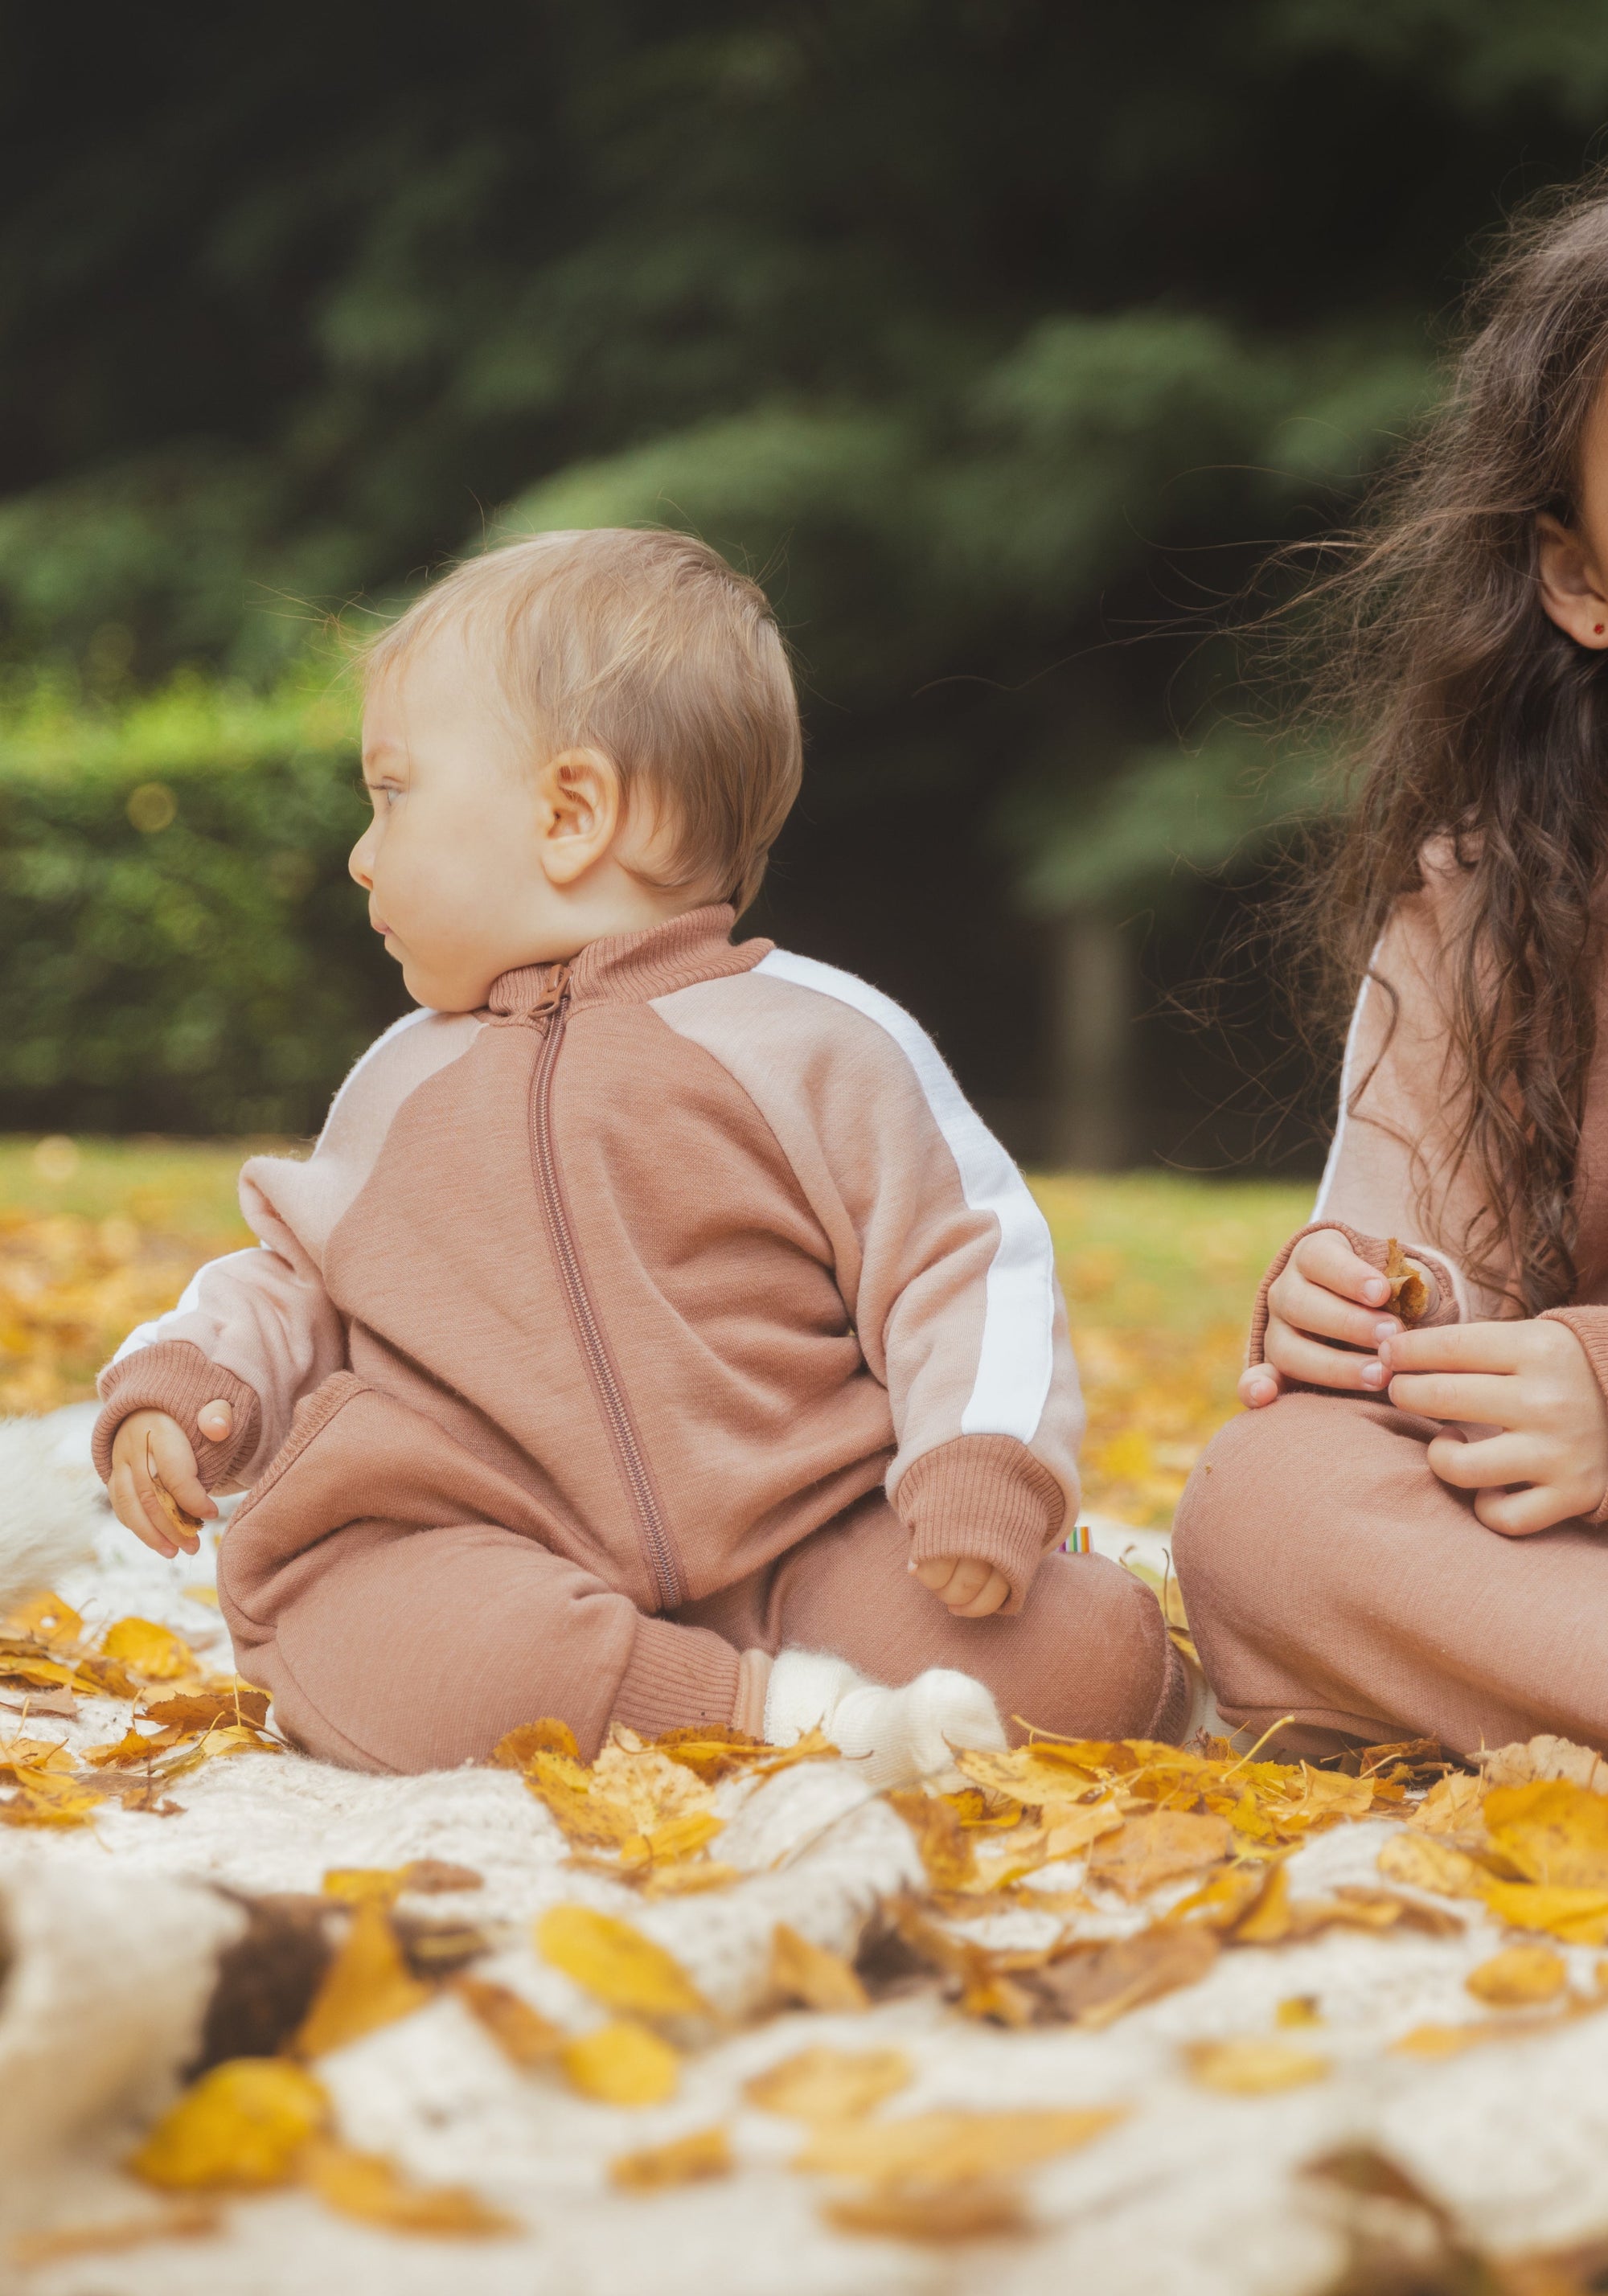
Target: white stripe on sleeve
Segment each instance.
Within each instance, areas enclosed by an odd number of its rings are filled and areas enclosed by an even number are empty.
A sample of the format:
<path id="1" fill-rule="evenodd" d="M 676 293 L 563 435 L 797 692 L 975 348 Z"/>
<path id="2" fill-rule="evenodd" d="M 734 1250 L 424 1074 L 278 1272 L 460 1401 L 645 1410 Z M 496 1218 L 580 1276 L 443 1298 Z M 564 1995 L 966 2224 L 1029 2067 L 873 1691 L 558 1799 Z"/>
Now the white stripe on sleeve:
<path id="1" fill-rule="evenodd" d="M 885 995 L 850 974 L 807 957 L 775 949 L 754 970 L 833 997 L 875 1023 L 896 1043 L 910 1062 L 933 1119 L 955 1160 L 967 1207 L 994 1218 L 1000 1234 L 986 1281 L 984 1326 L 974 1383 L 959 1423 L 963 1433 L 1002 1433 L 1029 1443 L 1038 1430 L 1051 1382 L 1055 1292 L 1053 1246 L 1046 1224 L 1014 1164 L 968 1103 L 934 1044 L 914 1019 Z"/>

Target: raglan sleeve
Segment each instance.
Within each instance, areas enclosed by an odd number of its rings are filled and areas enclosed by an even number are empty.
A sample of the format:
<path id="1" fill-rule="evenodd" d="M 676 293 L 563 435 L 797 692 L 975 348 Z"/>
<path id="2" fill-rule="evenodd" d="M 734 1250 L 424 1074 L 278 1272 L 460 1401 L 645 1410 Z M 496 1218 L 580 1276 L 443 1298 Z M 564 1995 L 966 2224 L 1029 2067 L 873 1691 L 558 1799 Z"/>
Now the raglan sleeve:
<path id="1" fill-rule="evenodd" d="M 1015 1165 L 967 1102 L 931 1040 L 903 1009 L 850 977 L 789 959 L 804 981 L 830 984 L 811 1001 L 809 1045 L 800 1063 L 787 1124 L 795 1167 L 834 1244 L 837 1277 L 869 1369 L 888 1391 L 896 1444 L 885 1488 L 910 1535 L 912 1561 L 969 1557 L 990 1562 L 1010 1583 L 1009 1608 L 1019 1609 L 1044 1554 L 1063 1538 L 1079 1505 L 1077 1456 L 1085 1415 L 1047 1225 Z"/>
<path id="2" fill-rule="evenodd" d="M 1374 953 L 1352 1014 L 1342 1070 L 1337 1126 L 1311 1218 L 1281 1248 L 1262 1279 L 1253 1310 L 1247 1357 L 1251 1365 L 1263 1361 L 1270 1289 L 1303 1237 L 1323 1229 L 1338 1229 L 1363 1259 L 1383 1272 L 1391 1239 L 1425 1277 L 1430 1300 L 1418 1327 L 1514 1315 L 1516 1309 L 1504 1289 L 1505 1241 L 1489 1216 L 1472 1161 L 1458 1152 L 1462 1097 L 1455 1072 L 1445 954 L 1457 888 L 1446 858 L 1432 852 L 1424 857 L 1424 888 L 1399 900 Z M 1479 1273 L 1465 1265 L 1467 1238 L 1478 1232 L 1482 1243 Z"/>
<path id="3" fill-rule="evenodd" d="M 99 1376 L 102 1406 L 94 1432 L 94 1461 L 103 1480 L 110 1479 L 112 1440 L 121 1422 L 141 1409 L 165 1411 L 184 1429 L 195 1454 L 199 1476 L 208 1490 L 234 1488 L 254 1478 L 287 1434 L 295 1404 L 343 1363 L 345 1348 L 342 1323 L 309 1261 L 288 1234 L 209 1262 L 198 1272 L 172 1312 L 133 1332 Z M 218 1398 L 231 1405 L 234 1428 L 226 1439 L 215 1442 L 201 1434 L 197 1415 L 207 1404 Z"/>

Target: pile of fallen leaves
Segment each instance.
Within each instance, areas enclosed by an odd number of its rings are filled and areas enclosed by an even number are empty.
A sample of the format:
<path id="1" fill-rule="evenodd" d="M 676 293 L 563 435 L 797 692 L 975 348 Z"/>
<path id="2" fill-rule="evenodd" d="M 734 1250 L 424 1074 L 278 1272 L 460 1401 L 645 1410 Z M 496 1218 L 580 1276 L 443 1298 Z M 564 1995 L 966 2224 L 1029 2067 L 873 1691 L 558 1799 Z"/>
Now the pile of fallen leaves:
<path id="1" fill-rule="evenodd" d="M 773 1934 L 768 1997 L 759 2012 L 865 2013 L 876 2000 L 926 1988 L 962 2016 L 1007 2029 L 1060 2024 L 1099 2030 L 1160 1996 L 1202 1981 L 1223 1954 L 1272 1950 L 1328 1929 L 1456 1933 L 1469 1898 L 1525 1934 L 1473 1969 L 1465 2024 L 1415 2028 L 1392 2046 L 1424 2056 L 1545 2030 L 1608 2006 L 1608 1982 L 1579 1992 L 1546 1939 L 1608 1941 L 1608 1764 L 1554 1739 L 1501 1751 L 1473 1773 L 1450 1767 L 1423 1742 L 1374 1749 L 1347 1775 L 1207 1741 L 1198 1747 L 1038 1739 L 1010 1752 L 960 1751 L 949 1778 L 886 1797 L 913 1833 L 925 1882 L 882 1907 L 853 1964 L 780 1923 Z M 420 1912 L 419 1898 L 479 1888 L 474 1871 L 427 1860 L 393 1871 L 331 1871 L 321 1898 L 255 1900 L 246 1939 L 223 1959 L 201 2072 L 130 2157 L 131 2173 L 168 2198 L 165 2212 L 126 2226 L 40 2235 L 26 2246 L 31 2259 L 217 2226 L 227 2198 L 299 2184 L 339 2212 L 407 2234 L 495 2234 L 521 2228 L 468 2189 L 417 2186 L 391 2162 L 344 2144 L 316 2064 L 327 2054 L 451 1994 L 523 2074 L 616 2107 L 656 2106 L 677 2094 L 685 2061 L 733 2031 L 673 1956 L 631 1921 L 572 1901 L 548 1907 L 525 1933 L 537 1956 L 577 1988 L 583 2022 L 560 2025 L 513 1985 L 476 1974 L 475 1962 L 511 1943 L 510 1927 Z M 823 2213 L 839 2230 L 943 2242 L 1030 2229 L 1027 2173 L 1112 2128 L 1122 2109 L 905 2112 L 888 2109 L 915 2077 L 901 2049 L 807 2046 L 747 2081 L 743 2104 L 800 2124 L 794 2169 L 824 2183 Z M 677 1731 L 652 1742 L 619 1727 L 590 1764 L 562 1722 L 515 1730 L 496 1751 L 562 1830 L 575 1871 L 610 1876 L 646 1898 L 735 1887 L 743 1875 L 718 1857 L 733 1784 L 751 1791 L 784 1767 L 840 1759 L 820 1734 L 780 1750 L 726 1731 Z M 1326 2077 L 1315 2003 L 1292 1996 L 1271 2032 L 1192 2044 L 1180 2053 L 1186 2077 L 1221 2095 L 1262 2095 Z M 114 1628 L 89 1651 L 70 1613 L 44 1599 L 6 1630 L 5 1665 L 57 1669 L 77 1694 L 124 1694 L 135 1661 L 180 1666 L 179 1651 Z M 141 1706 L 153 1767 L 198 1758 L 209 1737 L 267 1744 L 250 1693 L 191 1672 L 183 1686 Z M 1399 1821 L 1379 1856 L 1379 1882 L 1300 1897 L 1290 1888 L 1289 1855 L 1319 1831 L 1370 1815 Z M 635 2194 L 741 2173 L 730 2128 L 719 2122 L 612 2162 L 614 2186 Z M 986 1942 L 992 1917 L 1023 1906 L 1054 1916 L 1054 1935 L 1030 1951 Z M 1362 2175 L 1350 2157 L 1316 2174 Z M 267 2004 L 256 1972 L 278 1971 Z M 1466 2257 L 1438 2218 L 1448 2255 Z M 120 1753 L 98 1748 L 102 1777 Z"/>
<path id="2" fill-rule="evenodd" d="M 0 1825 L 62 1828 L 86 1824 L 109 1800 L 162 1816 L 180 1814 L 167 1789 L 208 1759 L 244 1751 L 282 1751 L 283 1743 L 267 1728 L 267 1696 L 235 1676 L 209 1671 L 184 1639 L 164 1625 L 135 1617 L 120 1620 L 93 1636 L 78 1613 L 57 1595 L 37 1595 L 0 1622 L 0 1706 L 20 1718 L 14 1734 L 0 1736 Z M 73 1752 L 62 1736 L 48 1732 L 52 1719 L 76 1719 L 80 1699 L 128 1701 L 133 1710 L 119 1737 Z"/>

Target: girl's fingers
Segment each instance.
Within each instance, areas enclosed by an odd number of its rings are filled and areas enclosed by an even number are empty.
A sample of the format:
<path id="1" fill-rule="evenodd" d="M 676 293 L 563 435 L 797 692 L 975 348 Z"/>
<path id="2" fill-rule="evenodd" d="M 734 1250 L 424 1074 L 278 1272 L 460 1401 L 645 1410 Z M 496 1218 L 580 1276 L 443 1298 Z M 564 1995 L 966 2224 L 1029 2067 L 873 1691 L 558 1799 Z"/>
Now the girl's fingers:
<path id="1" fill-rule="evenodd" d="M 1305 1238 L 1297 1245 L 1289 1264 L 1314 1283 L 1366 1307 L 1382 1308 L 1391 1298 L 1389 1282 L 1356 1252 L 1339 1230 L 1325 1229 Z"/>
<path id="2" fill-rule="evenodd" d="M 1390 1398 L 1399 1408 L 1431 1417 L 1504 1427 L 1518 1425 L 1522 1407 L 1522 1382 L 1511 1376 L 1474 1373 L 1395 1374 L 1390 1380 Z"/>
<path id="3" fill-rule="evenodd" d="M 1264 1362 L 1250 1367 L 1241 1374 L 1237 1385 L 1238 1398 L 1243 1406 L 1251 1409 L 1264 1407 L 1277 1399 L 1284 1384 L 1282 1374 L 1273 1366 Z"/>
<path id="4" fill-rule="evenodd" d="M 1280 1324 L 1270 1324 L 1264 1344 L 1268 1358 L 1286 1379 L 1344 1391 L 1381 1394 L 1386 1378 L 1382 1366 L 1375 1357 L 1329 1346 Z"/>
<path id="5" fill-rule="evenodd" d="M 1446 1435 L 1436 1437 L 1426 1448 L 1426 1462 L 1440 1480 L 1459 1489 L 1480 1490 L 1530 1481 L 1545 1466 L 1534 1443 L 1522 1435 L 1507 1433 L 1473 1443 Z"/>
<path id="6" fill-rule="evenodd" d="M 1525 1537 L 1547 1529 L 1571 1518 L 1571 1510 L 1556 1490 L 1542 1486 L 1514 1491 L 1489 1489 L 1479 1491 L 1473 1503 L 1476 1518 L 1488 1528 L 1508 1537 Z"/>
<path id="7" fill-rule="evenodd" d="M 1277 1319 L 1305 1333 L 1339 1341 L 1372 1353 L 1385 1341 L 1401 1332 L 1399 1318 L 1377 1308 L 1358 1305 L 1297 1275 L 1290 1280 L 1288 1270 L 1269 1296 L 1269 1308 Z"/>

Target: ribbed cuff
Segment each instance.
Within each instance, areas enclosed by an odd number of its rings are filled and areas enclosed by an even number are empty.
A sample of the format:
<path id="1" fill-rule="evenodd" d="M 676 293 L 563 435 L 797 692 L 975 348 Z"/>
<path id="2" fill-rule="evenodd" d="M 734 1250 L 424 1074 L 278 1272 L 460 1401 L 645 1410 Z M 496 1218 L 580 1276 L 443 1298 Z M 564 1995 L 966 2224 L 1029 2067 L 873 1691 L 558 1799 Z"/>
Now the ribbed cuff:
<path id="1" fill-rule="evenodd" d="M 917 1563 L 941 1558 L 981 1560 L 998 1569 L 1011 1585 L 1007 1612 L 1018 1611 L 1045 1552 L 1061 1533 L 1067 1505 L 1062 1487 L 1021 1441 L 1006 1435 L 961 1436 L 918 1457 L 903 1475 L 893 1496 L 894 1507 L 911 1532 L 911 1559 Z"/>
<path id="2" fill-rule="evenodd" d="M 645 1737 L 656 1737 L 669 1729 L 701 1724 L 734 1726 L 738 1707 L 742 1669 L 738 1651 L 710 1629 L 677 1624 L 644 1614 L 638 1618 L 633 1650 L 617 1694 L 611 1718 Z"/>
<path id="3" fill-rule="evenodd" d="M 1343 1235 L 1358 1256 L 1382 1273 L 1389 1257 L 1388 1241 L 1357 1231 L 1339 1220 L 1313 1221 L 1290 1238 L 1264 1275 L 1253 1309 L 1246 1357 L 1248 1368 L 1262 1363 L 1268 1316 L 1268 1292 L 1299 1244 L 1306 1236 L 1330 1229 Z M 1432 1295 L 1429 1307 L 1414 1329 L 1435 1328 L 1461 1321 L 1455 1283 L 1446 1261 L 1415 1242 L 1404 1245 L 1405 1255 L 1424 1270 Z"/>
<path id="4" fill-rule="evenodd" d="M 1597 1385 L 1608 1400 L 1608 1308 L 1587 1306 L 1545 1310 L 1539 1319 L 1555 1321 L 1568 1328 L 1582 1347 Z M 1594 1513 L 1579 1519 L 1596 1527 L 1608 1521 L 1608 1489 Z"/>
<path id="5" fill-rule="evenodd" d="M 157 1342 L 105 1367 L 96 1382 L 104 1405 L 93 1431 L 92 1453 L 94 1465 L 103 1482 L 111 1480 L 112 1443 L 119 1425 L 136 1412 L 148 1409 L 167 1413 L 181 1426 L 193 1447 L 200 1480 L 209 1491 L 229 1479 L 255 1453 L 260 1439 L 261 1406 L 256 1393 L 234 1374 L 214 1364 L 190 1341 Z M 201 1435 L 196 1414 L 215 1399 L 230 1404 L 234 1414 L 233 1433 L 220 1444 Z"/>

